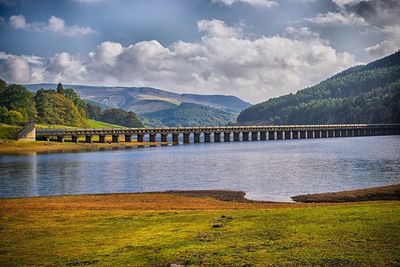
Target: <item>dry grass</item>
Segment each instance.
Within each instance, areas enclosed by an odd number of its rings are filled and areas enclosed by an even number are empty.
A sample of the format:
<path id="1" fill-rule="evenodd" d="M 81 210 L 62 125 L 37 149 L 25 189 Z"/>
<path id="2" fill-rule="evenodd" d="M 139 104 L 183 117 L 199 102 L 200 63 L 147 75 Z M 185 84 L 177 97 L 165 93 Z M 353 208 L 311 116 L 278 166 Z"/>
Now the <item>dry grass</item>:
<path id="1" fill-rule="evenodd" d="M 63 143 L 57 142 L 34 141 L 36 142 L 22 141 L 6 141 L 2 140 L 4 141 L 0 141 L 0 154 L 11 154 L 34 153 L 63 152 L 91 151 L 100 150 L 115 149 L 119 149 L 141 147 L 154 146 L 167 145 L 170 143 L 165 143 L 157 142 L 153 143 L 147 142 L 135 142 L 105 143 L 77 143 L 67 142 Z"/>

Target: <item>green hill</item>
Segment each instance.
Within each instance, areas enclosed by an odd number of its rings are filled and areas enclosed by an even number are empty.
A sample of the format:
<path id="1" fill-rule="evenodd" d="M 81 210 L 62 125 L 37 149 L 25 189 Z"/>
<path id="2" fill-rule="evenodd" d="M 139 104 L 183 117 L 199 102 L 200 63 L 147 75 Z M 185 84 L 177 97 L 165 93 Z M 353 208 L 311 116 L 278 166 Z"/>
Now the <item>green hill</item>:
<path id="1" fill-rule="evenodd" d="M 142 114 L 143 119 L 144 117 L 146 125 L 157 126 L 186 126 L 190 127 L 199 126 L 222 126 L 235 121 L 235 115 L 232 113 L 226 112 L 219 109 L 196 104 L 190 103 L 181 103 L 180 105 L 175 107 L 171 109 L 149 113 Z"/>
<path id="2" fill-rule="evenodd" d="M 400 51 L 393 54 L 363 66 L 352 67 L 314 86 L 300 90 L 296 93 L 273 98 L 242 111 L 237 119 L 238 124 L 314 124 L 337 123 L 389 123 L 400 122 Z"/>

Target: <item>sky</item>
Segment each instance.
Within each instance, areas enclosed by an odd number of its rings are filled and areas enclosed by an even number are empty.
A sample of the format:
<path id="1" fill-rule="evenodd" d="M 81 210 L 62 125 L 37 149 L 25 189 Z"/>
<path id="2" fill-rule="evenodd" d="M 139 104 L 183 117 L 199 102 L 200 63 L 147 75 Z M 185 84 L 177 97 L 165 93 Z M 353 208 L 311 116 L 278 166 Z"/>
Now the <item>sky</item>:
<path id="1" fill-rule="evenodd" d="M 111 86 L 149 86 L 180 93 L 215 94 L 234 95 L 252 103 L 257 103 L 313 85 L 351 66 L 363 64 L 397 51 L 400 45 L 400 0 L 56 0 L 0 0 L 0 78 L 10 83 L 39 83 L 43 82 Z"/>

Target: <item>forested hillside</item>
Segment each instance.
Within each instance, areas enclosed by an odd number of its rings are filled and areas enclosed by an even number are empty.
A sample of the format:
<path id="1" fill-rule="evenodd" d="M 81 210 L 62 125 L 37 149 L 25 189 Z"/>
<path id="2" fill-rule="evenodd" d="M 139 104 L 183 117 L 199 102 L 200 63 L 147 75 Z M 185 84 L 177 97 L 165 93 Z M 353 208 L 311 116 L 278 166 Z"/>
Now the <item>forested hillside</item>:
<path id="1" fill-rule="evenodd" d="M 174 108 L 166 110 L 149 113 L 141 114 L 146 120 L 146 124 L 154 126 L 186 126 L 190 127 L 199 126 L 222 126 L 234 122 L 236 117 L 234 114 L 227 112 L 214 108 L 196 104 L 190 103 L 182 103 Z"/>
<path id="2" fill-rule="evenodd" d="M 314 86 L 300 90 L 296 93 L 270 99 L 265 102 L 255 105 L 241 112 L 236 121 L 241 124 L 314 124 L 337 123 L 383 123 L 400 122 L 400 51 L 364 66 L 357 66 L 344 71 Z"/>
<path id="3" fill-rule="evenodd" d="M 33 93 L 29 91 L 23 86 L 13 84 L 9 85 L 4 81 L 0 79 L 0 123 L 4 123 L 13 125 L 27 122 L 34 119 L 37 123 L 49 125 L 60 125 L 82 127 L 87 127 L 88 123 L 88 113 L 93 118 L 106 122 L 121 125 L 127 127 L 143 127 L 142 123 L 137 117 L 135 113 L 117 109 L 103 110 L 99 108 L 93 109 L 90 104 L 86 104 L 74 90 L 69 88 L 65 89 L 62 84 L 57 85 L 57 90 L 48 89 L 50 90 L 40 89 Z"/>

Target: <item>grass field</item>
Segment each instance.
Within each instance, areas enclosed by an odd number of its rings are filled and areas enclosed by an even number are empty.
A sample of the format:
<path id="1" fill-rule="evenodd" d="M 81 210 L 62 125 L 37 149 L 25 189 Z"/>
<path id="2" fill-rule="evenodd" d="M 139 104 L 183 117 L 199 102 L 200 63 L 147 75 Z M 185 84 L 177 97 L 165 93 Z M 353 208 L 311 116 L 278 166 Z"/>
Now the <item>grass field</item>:
<path id="1" fill-rule="evenodd" d="M 0 200 L 0 266 L 78 266 L 82 265 L 101 266 L 168 266 L 172 264 L 214 266 L 400 266 L 400 201 L 394 201 L 335 204 L 296 204 L 240 203 L 221 201 L 208 197 L 194 197 L 170 194 L 119 194 L 113 195 L 77 196 Z"/>
<path id="2" fill-rule="evenodd" d="M 90 128 L 128 128 L 123 126 L 108 123 L 104 122 L 96 121 L 97 120 L 88 119 L 87 122 L 88 123 L 87 127 Z"/>

